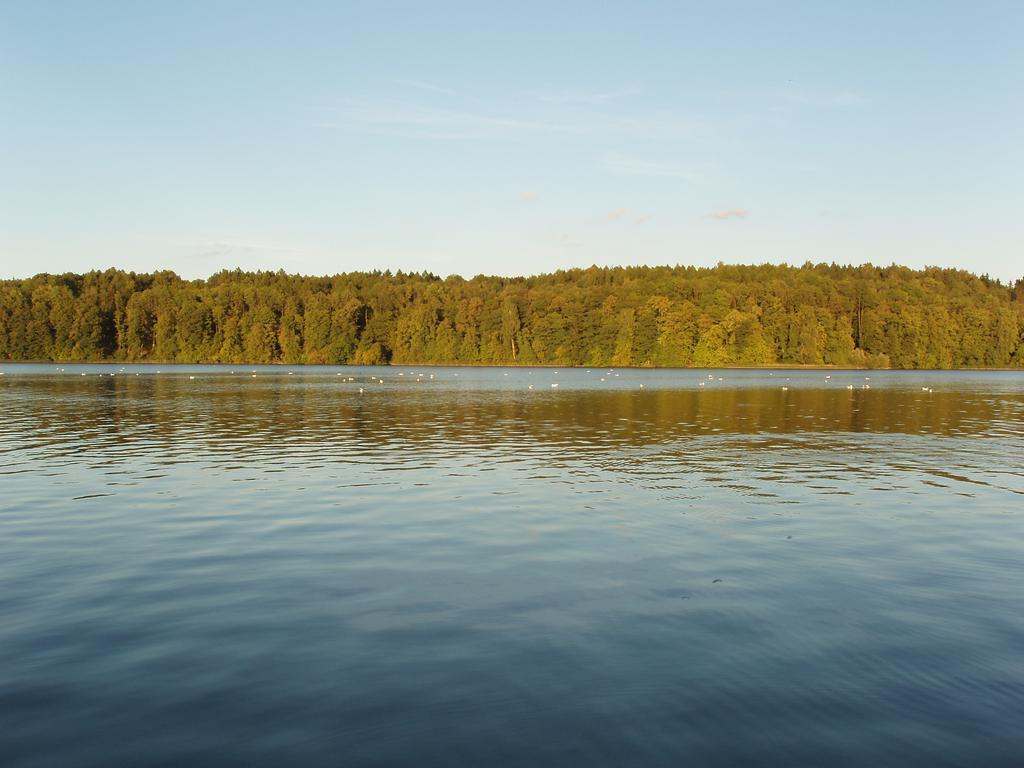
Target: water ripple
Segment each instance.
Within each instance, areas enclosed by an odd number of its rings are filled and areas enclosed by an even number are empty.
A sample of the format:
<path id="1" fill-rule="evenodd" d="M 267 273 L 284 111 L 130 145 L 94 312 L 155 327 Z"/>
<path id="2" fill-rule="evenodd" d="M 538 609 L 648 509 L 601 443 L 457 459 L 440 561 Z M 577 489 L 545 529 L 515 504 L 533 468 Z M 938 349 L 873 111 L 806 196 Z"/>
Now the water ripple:
<path id="1" fill-rule="evenodd" d="M 68 366 L 62 375 L 36 367 L 3 366 L 0 489 L 0 751 L 8 765 L 96 764 L 596 764 L 1011 764 L 1024 750 L 1019 714 L 1024 710 L 1024 517 L 1024 374 L 872 372 L 870 389 L 845 389 L 864 373 L 722 372 L 702 388 L 700 371 L 623 371 L 610 382 L 582 371 L 533 371 L 433 369 L 435 380 L 409 380 L 410 369 L 257 369 L 256 378 L 213 367 L 126 366 L 124 371 Z"/>

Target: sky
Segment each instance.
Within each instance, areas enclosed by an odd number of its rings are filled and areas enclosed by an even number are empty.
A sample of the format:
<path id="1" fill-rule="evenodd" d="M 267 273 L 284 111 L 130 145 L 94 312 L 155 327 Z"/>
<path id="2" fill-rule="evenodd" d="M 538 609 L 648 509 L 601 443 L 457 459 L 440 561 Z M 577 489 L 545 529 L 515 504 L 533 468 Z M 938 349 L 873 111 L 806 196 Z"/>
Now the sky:
<path id="1" fill-rule="evenodd" d="M 1024 2 L 598 2 L 227 2 L 0 1 L 0 278 L 116 267 L 140 272 L 169 268 L 190 279 L 237 267 L 315 274 L 377 269 L 456 274 L 533 274 L 590 265 L 838 262 L 958 267 L 1010 281 L 1024 274 Z"/>

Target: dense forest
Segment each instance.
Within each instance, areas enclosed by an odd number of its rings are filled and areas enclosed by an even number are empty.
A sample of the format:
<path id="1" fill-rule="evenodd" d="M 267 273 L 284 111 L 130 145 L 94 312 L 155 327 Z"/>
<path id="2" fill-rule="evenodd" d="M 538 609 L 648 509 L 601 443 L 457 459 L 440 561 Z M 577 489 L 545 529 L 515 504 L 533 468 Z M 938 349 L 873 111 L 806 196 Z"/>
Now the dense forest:
<path id="1" fill-rule="evenodd" d="M 1024 366 L 1024 279 L 1011 286 L 960 270 L 809 264 L 800 267 L 760 266 L 588 268 L 524 278 L 438 276 L 383 272 L 307 277 L 268 272 L 223 271 L 206 280 L 187 281 L 170 272 L 139 274 L 115 270 L 0 281 L 0 360 L 400 364 L 546 364 L 600 366 L 748 366 L 786 364 L 916 368 Z"/>

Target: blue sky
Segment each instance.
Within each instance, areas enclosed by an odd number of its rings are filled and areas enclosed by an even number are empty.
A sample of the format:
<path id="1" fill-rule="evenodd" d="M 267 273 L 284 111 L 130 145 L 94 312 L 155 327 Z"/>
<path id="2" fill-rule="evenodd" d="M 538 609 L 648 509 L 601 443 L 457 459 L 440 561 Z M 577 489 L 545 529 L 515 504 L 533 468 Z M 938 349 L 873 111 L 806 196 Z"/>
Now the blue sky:
<path id="1" fill-rule="evenodd" d="M 693 3 L 205 2 L 2 2 L 0 10 L 0 277 L 117 266 L 140 271 L 168 268 L 192 278 L 235 267 L 321 274 L 361 269 L 428 270 L 438 274 L 525 274 L 593 264 L 692 264 L 827 261 L 964 267 L 1008 280 L 1024 274 L 1024 2 Z"/>

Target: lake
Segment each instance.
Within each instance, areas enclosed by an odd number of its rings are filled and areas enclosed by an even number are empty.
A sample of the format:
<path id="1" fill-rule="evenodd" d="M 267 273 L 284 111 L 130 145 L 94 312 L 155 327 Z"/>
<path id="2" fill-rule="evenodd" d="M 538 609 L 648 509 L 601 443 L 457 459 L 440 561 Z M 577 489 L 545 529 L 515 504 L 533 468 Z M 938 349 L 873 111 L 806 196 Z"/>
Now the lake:
<path id="1" fill-rule="evenodd" d="M 757 371 L 60 365 L 0 365 L 0 761 L 6 766 L 233 765 L 1020 765 L 1024 757 L 1024 372 Z"/>

